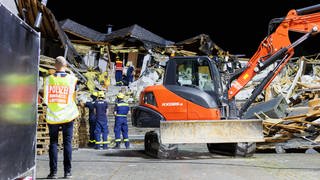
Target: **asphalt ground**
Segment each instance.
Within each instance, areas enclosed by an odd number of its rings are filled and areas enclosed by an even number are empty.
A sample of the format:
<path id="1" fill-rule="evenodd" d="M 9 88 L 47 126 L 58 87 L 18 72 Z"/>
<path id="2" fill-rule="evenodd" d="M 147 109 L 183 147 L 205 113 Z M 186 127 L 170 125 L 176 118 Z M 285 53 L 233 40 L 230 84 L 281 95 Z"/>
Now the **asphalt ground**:
<path id="1" fill-rule="evenodd" d="M 208 152 L 205 144 L 199 144 L 183 145 L 179 146 L 179 153 L 176 159 L 165 160 L 152 158 L 144 153 L 143 144 L 142 143 L 132 144 L 131 149 L 123 149 L 117 150 L 113 149 L 103 150 L 98 150 L 87 148 L 83 148 L 73 151 L 72 171 L 73 179 L 80 180 L 119 180 L 126 179 L 138 180 L 183 179 L 232 179 L 247 179 L 272 180 L 283 179 L 287 180 L 299 179 L 318 180 L 320 173 L 320 157 L 319 153 L 310 154 L 300 153 L 287 153 L 283 154 L 267 153 L 257 153 L 252 157 L 248 158 L 234 157 L 212 154 Z M 37 158 L 36 175 L 37 179 L 45 179 L 49 172 L 49 160 L 48 155 L 39 155 Z M 63 178 L 63 155 L 59 151 L 58 172 L 59 179 Z"/>

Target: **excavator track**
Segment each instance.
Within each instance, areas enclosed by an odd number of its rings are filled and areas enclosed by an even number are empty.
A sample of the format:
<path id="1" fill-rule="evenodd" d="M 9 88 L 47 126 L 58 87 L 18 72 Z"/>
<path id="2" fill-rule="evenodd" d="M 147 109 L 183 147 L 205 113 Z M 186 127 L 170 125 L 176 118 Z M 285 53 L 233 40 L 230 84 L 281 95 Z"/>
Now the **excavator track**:
<path id="1" fill-rule="evenodd" d="M 178 151 L 178 146 L 174 144 L 170 144 L 168 145 L 162 144 L 159 142 L 158 133 L 154 131 L 150 131 L 145 134 L 144 143 L 145 149 L 145 153 L 149 155 L 150 156 L 161 159 L 174 159 L 177 157 Z"/>
<path id="2" fill-rule="evenodd" d="M 220 154 L 225 155 L 235 156 L 242 157 L 251 157 L 255 153 L 256 147 L 256 143 L 242 142 L 238 142 L 240 143 L 209 143 L 208 142 L 207 147 L 210 153 Z"/>

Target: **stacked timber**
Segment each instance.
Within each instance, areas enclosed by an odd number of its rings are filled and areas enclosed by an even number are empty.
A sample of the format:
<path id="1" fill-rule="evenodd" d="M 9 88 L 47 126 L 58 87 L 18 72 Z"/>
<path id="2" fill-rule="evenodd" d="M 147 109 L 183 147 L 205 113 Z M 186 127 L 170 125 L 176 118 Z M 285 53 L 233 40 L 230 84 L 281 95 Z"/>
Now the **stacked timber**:
<path id="1" fill-rule="evenodd" d="M 49 131 L 47 123 L 45 121 L 46 108 L 42 107 L 44 106 L 39 106 L 38 109 L 38 117 L 37 134 L 37 148 L 36 150 L 38 155 L 45 154 L 48 152 L 50 140 L 49 135 Z"/>
<path id="2" fill-rule="evenodd" d="M 38 116 L 37 135 L 37 148 L 36 150 L 38 155 L 44 154 L 48 153 L 50 141 L 49 130 L 48 126 L 45 120 L 46 114 L 46 107 L 44 106 L 39 105 L 38 108 Z M 75 150 L 79 148 L 79 141 L 80 143 L 79 136 L 80 122 L 80 118 L 78 118 L 74 120 L 73 134 L 72 146 L 73 150 Z M 58 149 L 59 151 L 63 150 L 63 138 L 62 131 L 60 128 L 59 132 L 58 145 Z"/>
<path id="3" fill-rule="evenodd" d="M 88 120 L 89 116 L 88 113 L 88 109 L 86 108 L 81 108 L 80 114 L 81 114 L 80 120 L 79 135 L 79 148 L 83 148 L 88 146 L 87 145 L 89 140 L 89 124 Z"/>
<path id="4" fill-rule="evenodd" d="M 73 150 L 77 150 L 79 147 L 79 132 L 80 122 L 80 118 L 76 118 L 74 121 L 73 131 L 72 148 Z M 58 149 L 59 151 L 63 151 L 63 137 L 62 130 L 60 127 L 59 131 L 58 144 Z"/>

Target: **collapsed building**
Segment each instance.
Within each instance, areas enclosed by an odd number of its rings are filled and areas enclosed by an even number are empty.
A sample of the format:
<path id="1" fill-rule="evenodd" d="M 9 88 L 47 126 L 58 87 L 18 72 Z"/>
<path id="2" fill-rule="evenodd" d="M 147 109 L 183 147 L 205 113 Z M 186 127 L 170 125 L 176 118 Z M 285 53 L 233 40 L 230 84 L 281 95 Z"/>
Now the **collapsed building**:
<path id="1" fill-rule="evenodd" d="M 161 79 L 164 72 L 164 66 L 170 55 L 187 56 L 206 55 L 214 58 L 218 57 L 217 61 L 220 65 L 221 71 L 227 71 L 232 73 L 241 66 L 236 56 L 230 54 L 214 43 L 208 35 L 202 34 L 176 43 L 165 39 L 155 34 L 136 24 L 120 29 L 103 33 L 94 30 L 69 19 L 58 22 L 50 10 L 38 2 L 29 0 L 18 0 L 19 14 L 27 23 L 31 25 L 35 24 L 36 14 L 31 12 L 37 12 L 39 9 L 43 14 L 43 20 L 39 29 L 41 33 L 41 53 L 44 55 L 41 60 L 42 74 L 48 74 L 49 70 L 53 68 L 52 64 L 53 60 L 45 57 L 55 57 L 62 54 L 66 56 L 69 62 L 69 68 L 70 72 L 75 73 L 83 83 L 82 90 L 79 94 L 79 100 L 86 101 L 90 94 L 90 89 L 106 91 L 97 77 L 103 73 L 107 73 L 110 82 L 107 93 L 108 102 L 114 102 L 115 96 L 120 90 L 126 92 L 128 101 L 134 103 L 138 102 L 139 92 L 146 86 L 163 83 Z M 313 66 L 313 76 L 301 76 L 305 69 L 298 71 L 292 67 L 299 65 L 300 61 L 293 61 L 287 65 L 288 70 L 278 76 L 271 85 L 256 101 L 267 102 L 278 97 L 279 94 L 285 96 L 278 101 L 274 100 L 270 102 L 271 106 L 264 106 L 259 110 L 255 109 L 253 114 L 249 112 L 247 116 L 261 118 L 265 119 L 265 134 L 273 142 L 283 142 L 291 138 L 299 135 L 294 136 L 294 133 L 301 132 L 306 132 L 310 125 L 304 121 L 300 124 L 292 128 L 282 125 L 284 123 L 293 122 L 291 117 L 288 121 L 278 120 L 289 115 L 287 109 L 298 105 L 300 100 L 306 108 L 302 113 L 308 114 L 310 108 L 314 108 L 310 111 L 314 112 L 311 118 L 314 121 L 319 117 L 317 109 L 307 105 L 309 101 L 313 101 L 318 102 L 318 81 L 319 71 L 317 66 Z M 115 56 L 119 56 L 125 63 L 131 61 L 135 67 L 136 74 L 135 81 L 127 87 L 123 87 L 115 86 L 114 69 Z M 257 76 L 248 84 L 248 88 L 244 90 L 235 98 L 240 101 L 246 99 L 256 84 L 254 83 L 261 81 L 261 77 Z M 313 142 L 319 141 L 319 137 L 315 140 L 319 133 L 317 123 L 313 122 L 311 127 L 316 127 L 312 134 Z M 294 72 L 299 72 L 300 76 L 293 76 Z M 318 56 L 312 58 L 317 61 Z M 308 64 L 316 64 L 315 62 L 307 63 Z M 248 61 L 245 59 L 243 65 Z M 93 77 L 91 82 L 89 77 Z M 279 119 L 272 121 L 269 119 Z M 271 113 L 267 112 L 271 109 Z M 306 119 L 310 119 L 309 115 Z"/>

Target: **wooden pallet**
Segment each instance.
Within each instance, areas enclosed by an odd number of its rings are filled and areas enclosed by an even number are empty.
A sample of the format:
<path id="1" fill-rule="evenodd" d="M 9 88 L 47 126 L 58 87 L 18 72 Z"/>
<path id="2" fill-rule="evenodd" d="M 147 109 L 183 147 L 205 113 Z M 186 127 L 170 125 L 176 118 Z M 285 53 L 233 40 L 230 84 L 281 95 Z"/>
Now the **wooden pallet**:
<path id="1" fill-rule="evenodd" d="M 48 153 L 48 149 L 43 149 L 37 148 L 36 152 L 38 156 L 39 155 L 46 154 Z"/>

